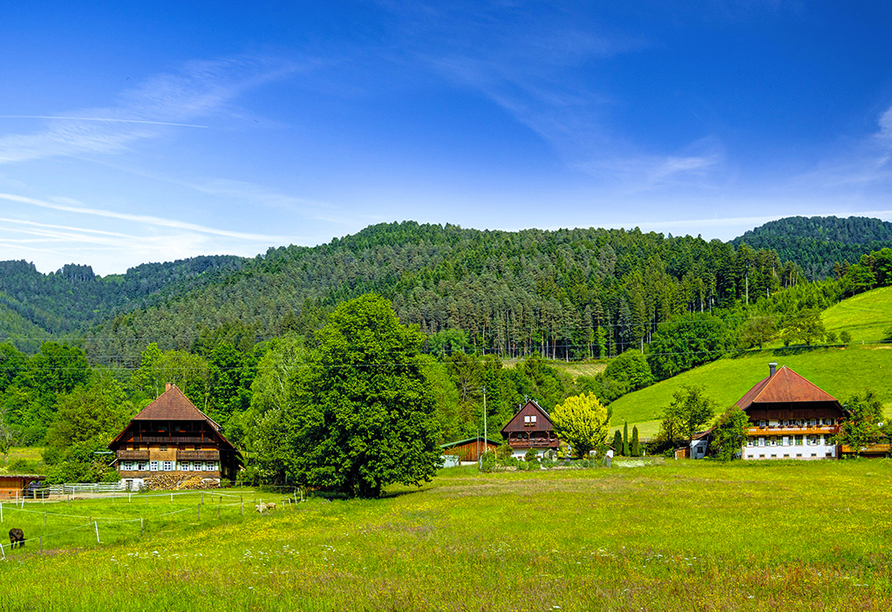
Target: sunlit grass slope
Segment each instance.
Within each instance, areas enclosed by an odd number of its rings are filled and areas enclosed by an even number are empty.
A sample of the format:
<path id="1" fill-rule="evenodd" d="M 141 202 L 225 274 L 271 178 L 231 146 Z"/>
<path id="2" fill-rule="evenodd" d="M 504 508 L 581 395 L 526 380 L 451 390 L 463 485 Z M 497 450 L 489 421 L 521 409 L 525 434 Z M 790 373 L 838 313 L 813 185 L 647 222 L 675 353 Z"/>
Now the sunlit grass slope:
<path id="1" fill-rule="evenodd" d="M 892 326 L 892 287 L 884 287 L 860 294 L 842 301 L 828 309 L 821 315 L 827 330 L 838 334 L 843 331 L 848 331 L 851 335 L 853 343 L 874 343 L 888 339 L 888 332 Z"/>
<path id="2" fill-rule="evenodd" d="M 135 543 L 40 555 L 31 548 L 10 554 L 0 568 L 5 610 L 362 610 L 513 610 L 522 611 L 661 610 L 889 610 L 892 606 L 892 518 L 887 510 L 892 500 L 892 462 L 779 462 L 722 466 L 711 462 L 672 461 L 648 467 L 483 475 L 462 469 L 445 471 L 432 485 L 375 501 L 312 501 L 297 508 L 204 529 L 186 525 L 150 535 Z"/>

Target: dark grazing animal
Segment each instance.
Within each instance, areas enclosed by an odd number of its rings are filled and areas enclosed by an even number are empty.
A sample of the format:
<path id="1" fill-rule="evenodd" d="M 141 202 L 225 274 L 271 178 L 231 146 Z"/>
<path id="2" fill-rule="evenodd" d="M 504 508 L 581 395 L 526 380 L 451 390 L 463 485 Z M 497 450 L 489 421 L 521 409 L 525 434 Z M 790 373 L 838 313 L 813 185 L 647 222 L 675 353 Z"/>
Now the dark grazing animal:
<path id="1" fill-rule="evenodd" d="M 24 534 L 22 530 L 17 528 L 14 528 L 9 530 L 9 535 L 11 546 L 11 548 L 15 548 L 19 546 L 23 547 L 25 545 L 25 541 Z"/>

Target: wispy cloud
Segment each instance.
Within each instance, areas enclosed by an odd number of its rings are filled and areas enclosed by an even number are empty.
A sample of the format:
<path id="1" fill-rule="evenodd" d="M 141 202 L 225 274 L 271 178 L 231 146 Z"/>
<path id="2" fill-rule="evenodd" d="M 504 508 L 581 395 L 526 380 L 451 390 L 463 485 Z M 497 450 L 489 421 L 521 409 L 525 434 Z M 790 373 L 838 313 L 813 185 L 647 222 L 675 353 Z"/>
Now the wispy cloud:
<path id="1" fill-rule="evenodd" d="M 153 216 L 118 212 L 92 208 L 71 200 L 56 202 L 48 202 L 33 198 L 11 194 L 0 193 L 0 199 L 32 206 L 64 212 L 81 214 L 132 222 L 149 226 L 171 228 L 193 231 L 198 233 L 254 241 L 260 241 L 275 243 L 284 241 L 287 237 L 239 232 L 184 222 L 173 219 L 163 218 Z"/>
<path id="2" fill-rule="evenodd" d="M 795 178 L 794 183 L 798 185 L 819 185 L 825 189 L 874 189 L 881 186 L 892 187 L 892 106 L 879 115 L 875 132 L 836 149 L 843 149 L 844 153 L 825 160 L 814 170 Z"/>
<path id="3" fill-rule="evenodd" d="M 274 60 L 251 58 L 238 58 L 225 60 L 189 62 L 177 73 L 155 75 L 133 88 L 121 93 L 116 104 L 105 108 L 92 108 L 64 112 L 57 115 L 19 116 L 48 122 L 44 129 L 36 132 L 0 136 L 0 164 L 52 157 L 121 152 L 136 141 L 162 135 L 164 129 L 173 127 L 202 128 L 207 126 L 195 123 L 195 119 L 209 117 L 222 110 L 241 93 L 264 83 L 287 76 L 299 70 L 298 65 Z"/>

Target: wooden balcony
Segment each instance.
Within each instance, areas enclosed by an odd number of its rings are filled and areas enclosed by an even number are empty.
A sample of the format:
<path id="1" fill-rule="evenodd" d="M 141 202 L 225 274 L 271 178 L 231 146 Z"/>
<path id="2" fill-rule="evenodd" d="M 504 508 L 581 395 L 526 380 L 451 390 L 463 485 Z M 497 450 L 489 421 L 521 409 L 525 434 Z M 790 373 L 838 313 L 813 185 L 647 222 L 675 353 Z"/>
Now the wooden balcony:
<path id="1" fill-rule="evenodd" d="M 559 439 L 531 438 L 509 438 L 508 445 L 514 448 L 547 448 L 551 447 L 556 448 L 559 446 Z"/>
<path id="2" fill-rule="evenodd" d="M 816 426 L 768 426 L 762 427 L 754 426 L 749 428 L 747 434 L 749 436 L 761 437 L 776 436 L 789 436 L 826 435 L 833 435 L 837 434 L 839 430 L 839 426 L 835 425 L 829 425 Z"/>
<path id="3" fill-rule="evenodd" d="M 217 450 L 177 450 L 177 461 L 220 461 L 220 452 Z"/>
<path id="4" fill-rule="evenodd" d="M 196 436 L 187 436 L 175 433 L 173 434 L 157 436 L 141 435 L 134 435 L 131 441 L 127 442 L 138 443 L 178 444 L 195 444 L 206 443 L 210 440 L 206 437 Z"/>
<path id="5" fill-rule="evenodd" d="M 149 450 L 117 450 L 117 460 L 144 461 L 149 461 Z"/>

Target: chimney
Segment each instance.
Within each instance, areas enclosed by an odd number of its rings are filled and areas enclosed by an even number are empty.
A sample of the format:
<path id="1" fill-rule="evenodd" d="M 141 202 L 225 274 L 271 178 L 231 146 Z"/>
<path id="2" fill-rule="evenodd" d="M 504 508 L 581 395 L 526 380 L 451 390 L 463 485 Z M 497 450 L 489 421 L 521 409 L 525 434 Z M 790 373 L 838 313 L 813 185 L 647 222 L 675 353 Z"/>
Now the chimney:
<path id="1" fill-rule="evenodd" d="M 165 392 L 169 391 L 172 388 L 173 384 L 171 383 L 166 383 L 165 388 Z"/>
<path id="2" fill-rule="evenodd" d="M 774 376 L 776 372 L 777 364 L 776 362 L 772 362 L 770 363 L 769 364 L 769 369 L 770 371 L 769 378 Z"/>

